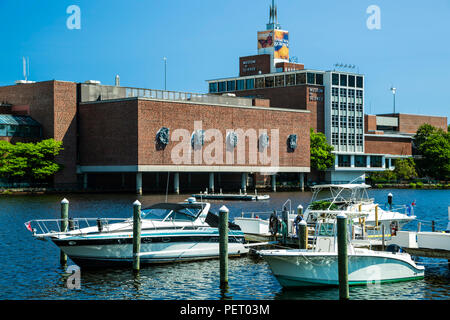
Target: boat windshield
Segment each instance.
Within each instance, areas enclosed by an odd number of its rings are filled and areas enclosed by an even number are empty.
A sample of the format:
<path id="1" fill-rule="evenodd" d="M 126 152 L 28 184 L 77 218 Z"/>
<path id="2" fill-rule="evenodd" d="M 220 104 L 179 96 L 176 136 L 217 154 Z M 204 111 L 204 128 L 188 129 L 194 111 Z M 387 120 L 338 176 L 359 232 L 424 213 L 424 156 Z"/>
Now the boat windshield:
<path id="1" fill-rule="evenodd" d="M 142 219 L 162 220 L 163 221 L 169 220 L 172 221 L 195 221 L 203 209 L 199 206 L 188 206 L 174 205 L 172 206 L 168 205 L 163 206 L 155 206 L 142 210 Z"/>

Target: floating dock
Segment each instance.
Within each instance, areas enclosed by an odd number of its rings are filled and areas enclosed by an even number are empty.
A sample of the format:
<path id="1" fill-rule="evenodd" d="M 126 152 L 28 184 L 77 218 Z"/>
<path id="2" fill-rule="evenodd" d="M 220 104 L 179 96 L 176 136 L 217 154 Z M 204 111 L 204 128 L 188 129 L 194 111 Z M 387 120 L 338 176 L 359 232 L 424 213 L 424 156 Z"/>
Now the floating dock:
<path id="1" fill-rule="evenodd" d="M 249 201 L 266 200 L 270 199 L 270 195 L 263 195 L 235 194 L 215 194 L 201 193 L 199 194 L 193 194 L 192 196 L 198 199 L 220 200 L 240 200 Z"/>

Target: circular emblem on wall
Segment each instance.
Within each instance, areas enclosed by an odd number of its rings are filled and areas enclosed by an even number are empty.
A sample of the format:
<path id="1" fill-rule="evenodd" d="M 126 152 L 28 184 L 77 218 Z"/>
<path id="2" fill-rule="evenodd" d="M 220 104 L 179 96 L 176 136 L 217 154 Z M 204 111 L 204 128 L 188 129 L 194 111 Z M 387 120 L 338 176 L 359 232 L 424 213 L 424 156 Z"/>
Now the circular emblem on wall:
<path id="1" fill-rule="evenodd" d="M 238 138 L 237 134 L 233 131 L 227 133 L 226 141 L 228 146 L 232 149 L 236 147 L 238 142 Z"/>
<path id="2" fill-rule="evenodd" d="M 262 133 L 259 138 L 259 144 L 258 142 L 259 150 L 263 150 L 267 148 L 269 145 L 269 135 L 268 137 L 267 133 Z"/>
<path id="3" fill-rule="evenodd" d="M 288 149 L 291 153 L 292 152 L 297 148 L 297 135 L 295 134 L 290 134 L 287 140 L 287 143 Z"/>
<path id="4" fill-rule="evenodd" d="M 195 149 L 200 149 L 204 144 L 204 130 L 199 129 L 199 130 L 194 131 L 191 137 L 191 146 Z"/>
<path id="5" fill-rule="evenodd" d="M 156 144 L 158 149 L 163 149 L 169 144 L 170 134 L 169 135 L 170 130 L 167 128 L 165 127 L 163 127 L 159 129 L 156 135 L 156 140 L 155 138 Z"/>

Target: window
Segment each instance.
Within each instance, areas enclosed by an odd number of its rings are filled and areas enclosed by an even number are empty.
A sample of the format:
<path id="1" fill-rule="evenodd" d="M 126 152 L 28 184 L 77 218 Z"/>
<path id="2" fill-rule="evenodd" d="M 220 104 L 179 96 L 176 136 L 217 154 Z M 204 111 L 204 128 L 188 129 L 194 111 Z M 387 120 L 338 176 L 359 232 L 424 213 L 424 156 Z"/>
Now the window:
<path id="1" fill-rule="evenodd" d="M 363 88 L 363 77 L 359 76 L 357 76 L 356 81 L 356 86 L 359 88 Z"/>
<path id="2" fill-rule="evenodd" d="M 315 73 L 307 73 L 307 83 L 310 84 L 315 84 Z"/>
<path id="3" fill-rule="evenodd" d="M 319 85 L 323 85 L 323 74 L 316 74 L 316 84 Z"/>
<path id="4" fill-rule="evenodd" d="M 356 127 L 357 129 L 361 129 L 363 128 L 362 117 L 356 117 Z"/>
<path id="5" fill-rule="evenodd" d="M 363 111 L 363 105 L 361 103 L 357 103 L 356 106 L 356 111 L 361 112 Z"/>
<path id="6" fill-rule="evenodd" d="M 373 167 L 382 167 L 382 157 L 380 156 L 370 156 L 370 166 Z"/>
<path id="7" fill-rule="evenodd" d="M 351 87 L 355 87 L 355 76 L 351 75 L 349 75 L 348 78 L 348 86 Z"/>
<path id="8" fill-rule="evenodd" d="M 227 81 L 227 91 L 235 91 L 235 82 L 234 80 L 232 81 Z"/>
<path id="9" fill-rule="evenodd" d="M 339 94 L 339 89 L 334 87 L 332 89 L 332 96 L 338 96 Z"/>
<path id="10" fill-rule="evenodd" d="M 346 128 L 347 124 L 347 120 L 346 116 L 340 116 L 340 127 L 342 128 Z"/>
<path id="11" fill-rule="evenodd" d="M 254 79 L 246 79 L 245 81 L 246 89 L 249 90 L 254 89 Z"/>
<path id="12" fill-rule="evenodd" d="M 236 89 L 239 90 L 243 90 L 245 89 L 245 85 L 244 87 L 245 83 L 244 80 L 240 79 L 242 80 L 237 80 L 236 83 Z"/>
<path id="13" fill-rule="evenodd" d="M 389 164 L 389 159 L 387 158 L 385 158 L 385 168 L 389 168 L 390 167 Z"/>
<path id="14" fill-rule="evenodd" d="M 338 145 L 339 143 L 339 137 L 338 133 L 332 133 L 332 144 L 334 145 Z"/>
<path id="15" fill-rule="evenodd" d="M 346 133 L 341 133 L 340 136 L 340 144 L 343 145 L 347 145 L 347 138 Z"/>
<path id="16" fill-rule="evenodd" d="M 334 73 L 332 75 L 332 85 L 339 85 L 339 75 Z"/>
<path id="17" fill-rule="evenodd" d="M 264 88 L 264 78 L 262 77 L 258 78 L 256 78 L 255 81 L 255 87 L 258 88 Z"/>
<path id="18" fill-rule="evenodd" d="M 348 126 L 349 128 L 353 128 L 354 130 L 355 126 L 355 117 L 353 116 L 349 116 L 348 122 Z"/>
<path id="19" fill-rule="evenodd" d="M 346 103 L 345 102 L 341 102 L 340 105 L 340 110 L 342 111 L 346 111 Z"/>
<path id="20" fill-rule="evenodd" d="M 291 85 L 295 85 L 295 74 L 288 74 L 290 75 L 286 75 L 286 84 L 287 86 Z"/>
<path id="21" fill-rule="evenodd" d="M 218 88 L 217 83 L 215 82 L 213 83 L 209 83 L 209 92 L 212 93 L 216 93 Z"/>
<path id="22" fill-rule="evenodd" d="M 226 90 L 226 82 L 222 81 L 224 82 L 219 82 L 218 85 L 218 92 L 225 92 Z"/>
<path id="23" fill-rule="evenodd" d="M 265 77 L 265 86 L 266 88 L 270 88 L 274 87 L 274 77 Z"/>
<path id="24" fill-rule="evenodd" d="M 341 167 L 350 167 L 350 156 L 348 155 L 338 155 L 338 166 Z"/>
<path id="25" fill-rule="evenodd" d="M 346 97 L 347 95 L 347 90 L 342 88 L 340 90 L 340 96 L 342 97 Z"/>
<path id="26" fill-rule="evenodd" d="M 358 155 L 356 155 L 355 158 L 355 167 L 366 167 L 367 163 L 366 156 Z"/>
<path id="27" fill-rule="evenodd" d="M 334 101 L 332 103 L 332 110 L 338 110 L 338 102 Z"/>
<path id="28" fill-rule="evenodd" d="M 341 74 L 340 77 L 340 85 L 343 86 L 347 86 L 347 75 L 343 74 Z"/>
<path id="29" fill-rule="evenodd" d="M 349 89 L 348 92 L 348 97 L 353 98 L 355 97 L 355 90 L 353 89 Z"/>
<path id="30" fill-rule="evenodd" d="M 355 135 L 354 133 L 350 133 L 348 137 L 349 145 L 351 146 L 355 146 Z"/>
<path id="31" fill-rule="evenodd" d="M 276 76 L 275 79 L 275 85 L 276 87 L 280 87 L 284 86 L 284 76 Z"/>
<path id="32" fill-rule="evenodd" d="M 12 125 L 8 125 L 7 132 L 8 136 L 16 136 L 17 134 L 17 130 L 18 126 Z"/>
<path id="33" fill-rule="evenodd" d="M 355 103 L 353 102 L 349 102 L 348 107 L 348 111 L 355 111 Z"/>
<path id="34" fill-rule="evenodd" d="M 363 144 L 363 135 L 361 134 L 356 134 L 356 145 L 358 146 L 362 146 Z"/>
<path id="35" fill-rule="evenodd" d="M 6 125 L 0 125 L 0 136 L 5 137 L 7 136 L 7 130 Z"/>
<path id="36" fill-rule="evenodd" d="M 306 74 L 304 73 L 297 73 L 296 76 L 296 83 L 297 85 L 301 84 L 305 84 L 306 82 Z"/>
<path id="37" fill-rule="evenodd" d="M 332 118 L 332 127 L 338 127 L 339 125 L 339 117 L 337 115 L 333 115 Z"/>
<path id="38" fill-rule="evenodd" d="M 358 98 L 362 98 L 363 96 L 363 91 L 361 90 L 356 90 L 356 97 Z"/>

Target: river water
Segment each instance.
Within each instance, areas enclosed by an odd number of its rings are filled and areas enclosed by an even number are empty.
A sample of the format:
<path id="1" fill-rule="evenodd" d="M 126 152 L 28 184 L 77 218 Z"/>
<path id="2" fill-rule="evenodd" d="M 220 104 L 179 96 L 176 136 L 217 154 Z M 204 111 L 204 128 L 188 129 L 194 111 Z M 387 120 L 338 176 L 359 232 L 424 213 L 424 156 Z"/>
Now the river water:
<path id="1" fill-rule="evenodd" d="M 70 217 L 132 217 L 132 205 L 137 196 L 130 194 L 70 194 L 72 195 L 0 196 L 0 299 L 129 299 L 178 300 L 189 299 L 195 300 L 240 299 L 251 300 L 296 299 L 333 300 L 339 297 L 337 288 L 286 290 L 281 287 L 265 262 L 248 257 L 229 259 L 229 289 L 224 291 L 219 288 L 219 260 L 180 263 L 158 266 L 144 266 L 138 277 L 133 276 L 131 269 L 81 270 L 81 289 L 67 289 L 67 275 L 59 263 L 59 249 L 50 242 L 35 240 L 24 226 L 24 222 L 35 219 L 58 219 L 60 214 L 60 202 L 64 196 L 70 200 Z M 425 279 L 408 282 L 358 287 L 350 287 L 350 299 L 377 300 L 448 300 L 450 296 L 450 273 L 446 259 L 416 258 L 418 263 L 426 266 Z M 422 222 L 422 231 L 431 230 L 430 220 L 435 220 L 437 230 L 444 230 L 447 224 L 447 208 L 450 204 L 450 190 L 369 190 L 369 196 L 384 206 L 389 192 L 393 193 L 396 205 L 416 202 L 415 213 Z M 242 212 L 280 210 L 286 199 L 291 199 L 292 210 L 301 203 L 305 208 L 312 194 L 308 192 L 281 192 L 270 193 L 271 199 L 264 202 L 212 201 L 212 211 L 216 213 L 223 204 L 230 208 L 230 219 Z M 137 197 L 143 207 L 165 200 L 165 195 L 146 195 Z M 169 195 L 168 202 L 184 201 L 188 195 Z M 414 222 L 403 229 L 415 230 L 418 224 Z M 69 258 L 68 265 L 73 264 Z"/>

